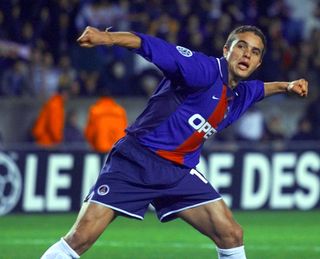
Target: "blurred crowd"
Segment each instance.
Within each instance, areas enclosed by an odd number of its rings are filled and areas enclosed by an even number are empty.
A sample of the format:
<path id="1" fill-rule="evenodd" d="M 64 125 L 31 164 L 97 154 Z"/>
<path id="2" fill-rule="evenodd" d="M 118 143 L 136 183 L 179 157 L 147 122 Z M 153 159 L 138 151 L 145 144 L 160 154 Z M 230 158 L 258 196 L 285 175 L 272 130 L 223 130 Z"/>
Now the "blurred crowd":
<path id="1" fill-rule="evenodd" d="M 271 0 L 267 1 L 249 0 L 170 0 L 132 0 L 38 0 L 32 1 L 22 0 L 0 1 L 0 96 L 28 96 L 41 99 L 51 97 L 59 87 L 67 87 L 72 97 L 82 97 L 97 96 L 101 89 L 107 88 L 113 96 L 138 95 L 150 96 L 161 77 L 159 71 L 153 66 L 127 50 L 115 47 L 109 48 L 100 47 L 91 49 L 81 49 L 75 41 L 87 25 L 102 29 L 111 26 L 114 31 L 124 30 L 137 31 L 154 35 L 174 43 L 214 56 L 221 56 L 224 43 L 228 34 L 234 27 L 244 24 L 254 24 L 261 28 L 267 36 L 268 46 L 263 65 L 253 76 L 265 81 L 288 81 L 303 77 L 308 79 L 313 102 L 308 109 L 313 110 L 319 106 L 317 99 L 319 95 L 317 90 L 320 79 L 320 0 Z M 320 122 L 319 116 L 313 111 L 313 115 L 303 116 L 301 123 L 307 119 L 310 125 L 316 120 Z M 315 124 L 311 131 L 315 131 Z"/>

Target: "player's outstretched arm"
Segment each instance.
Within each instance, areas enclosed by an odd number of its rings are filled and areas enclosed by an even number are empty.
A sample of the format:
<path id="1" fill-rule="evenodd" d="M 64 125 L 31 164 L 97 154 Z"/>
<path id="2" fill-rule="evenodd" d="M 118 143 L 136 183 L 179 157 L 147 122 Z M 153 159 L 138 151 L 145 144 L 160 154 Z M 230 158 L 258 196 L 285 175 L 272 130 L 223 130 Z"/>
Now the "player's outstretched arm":
<path id="1" fill-rule="evenodd" d="M 264 83 L 264 87 L 265 97 L 273 95 L 279 93 L 291 92 L 296 94 L 302 97 L 306 97 L 308 94 L 308 81 L 304 79 L 299 79 L 294 81 L 288 82 L 272 82 Z"/>
<path id="2" fill-rule="evenodd" d="M 111 46 L 115 45 L 131 49 L 135 49 L 140 48 L 141 44 L 141 38 L 134 34 L 129 32 L 109 32 L 108 30 L 102 31 L 98 30 L 98 29 L 93 27 L 87 26 L 81 35 L 77 40 L 81 47 L 88 47 L 86 48 L 94 47 L 100 45 Z"/>

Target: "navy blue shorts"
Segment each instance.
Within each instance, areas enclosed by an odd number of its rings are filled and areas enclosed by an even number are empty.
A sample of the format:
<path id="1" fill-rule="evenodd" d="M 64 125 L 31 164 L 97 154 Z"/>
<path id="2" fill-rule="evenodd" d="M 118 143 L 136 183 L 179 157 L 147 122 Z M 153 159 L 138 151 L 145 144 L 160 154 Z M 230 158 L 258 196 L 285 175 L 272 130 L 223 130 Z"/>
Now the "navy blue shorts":
<path id="1" fill-rule="evenodd" d="M 190 208 L 198 206 L 221 199 L 221 196 L 204 177 L 204 176 L 194 169 L 173 163 L 160 157 L 151 151 L 142 146 L 132 136 L 126 136 L 115 144 L 108 157 L 101 171 L 96 183 L 85 200 L 101 204 L 125 215 L 143 220 L 144 215 L 150 203 L 154 206 L 158 217 L 162 222 L 168 221 L 176 218 L 176 213 Z"/>

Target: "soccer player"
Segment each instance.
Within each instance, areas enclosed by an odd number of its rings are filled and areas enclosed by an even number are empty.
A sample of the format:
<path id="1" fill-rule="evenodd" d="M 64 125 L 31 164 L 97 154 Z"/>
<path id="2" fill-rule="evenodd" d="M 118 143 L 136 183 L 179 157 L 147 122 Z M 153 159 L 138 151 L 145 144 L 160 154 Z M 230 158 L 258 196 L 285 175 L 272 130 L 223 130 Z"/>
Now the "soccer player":
<path id="1" fill-rule="evenodd" d="M 77 41 L 83 47 L 92 47 L 100 45 L 125 47 L 134 51 L 156 65 L 164 73 L 164 78 L 150 99 L 145 109 L 133 124 L 127 128 L 127 135 L 114 145 L 95 185 L 86 199 L 74 225 L 68 233 L 46 251 L 42 258 L 78 258 L 92 245 L 111 222 L 120 214 L 142 220 L 150 202 L 155 208 L 159 220 L 165 222 L 176 218 L 180 218 L 211 239 L 216 245 L 219 258 L 246 259 L 243 241 L 243 232 L 241 226 L 236 222 L 221 196 L 195 167 L 198 163 L 201 149 L 205 140 L 237 120 L 252 104 L 274 94 L 291 92 L 306 97 L 308 90 L 308 82 L 303 79 L 290 82 L 275 82 L 265 83 L 257 80 L 241 82 L 260 66 L 266 47 L 265 37 L 259 29 L 253 26 L 241 26 L 231 32 L 223 48 L 223 58 L 209 57 L 201 53 L 167 43 L 161 39 L 138 33 L 101 31 L 95 28 L 87 27 Z"/>

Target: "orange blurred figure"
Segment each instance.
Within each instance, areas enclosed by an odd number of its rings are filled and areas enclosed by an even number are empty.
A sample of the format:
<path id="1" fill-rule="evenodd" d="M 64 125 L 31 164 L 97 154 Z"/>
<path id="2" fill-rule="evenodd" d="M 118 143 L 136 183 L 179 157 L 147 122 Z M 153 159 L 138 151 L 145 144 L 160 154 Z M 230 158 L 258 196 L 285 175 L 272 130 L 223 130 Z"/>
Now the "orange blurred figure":
<path id="1" fill-rule="evenodd" d="M 85 137 L 93 149 L 94 150 L 101 153 L 105 153 L 110 151 L 114 143 L 125 135 L 125 129 L 127 126 L 127 117 L 125 109 L 115 102 L 115 100 L 106 93 L 105 93 L 90 107 L 89 112 L 87 124 L 85 130 Z"/>
<path id="2" fill-rule="evenodd" d="M 60 87 L 57 93 L 52 96 L 48 100 L 42 107 L 39 115 L 32 129 L 32 135 L 38 145 L 45 147 L 52 147 L 59 144 L 63 141 L 63 136 L 65 116 L 65 101 L 68 97 L 68 89 L 64 87 Z"/>

